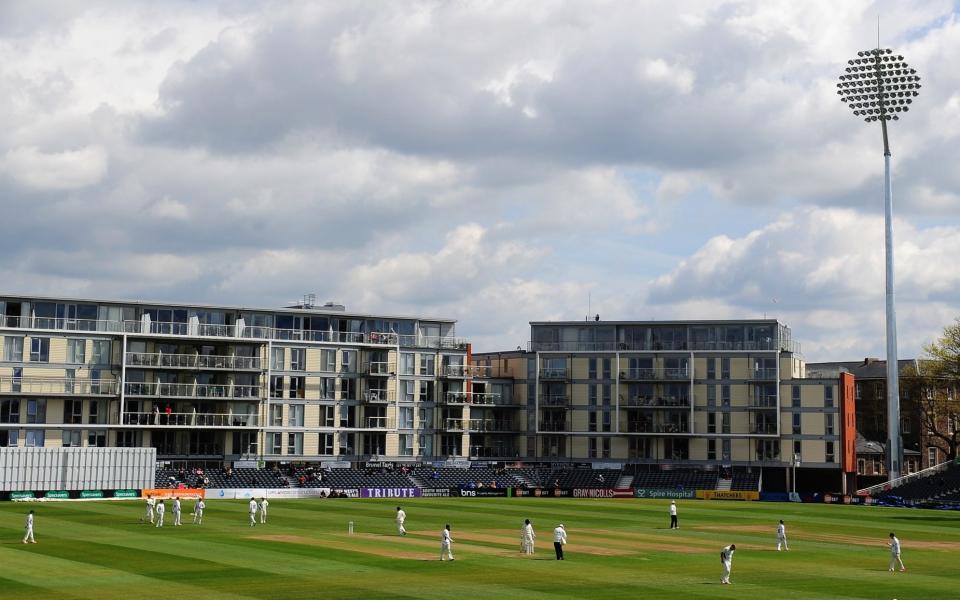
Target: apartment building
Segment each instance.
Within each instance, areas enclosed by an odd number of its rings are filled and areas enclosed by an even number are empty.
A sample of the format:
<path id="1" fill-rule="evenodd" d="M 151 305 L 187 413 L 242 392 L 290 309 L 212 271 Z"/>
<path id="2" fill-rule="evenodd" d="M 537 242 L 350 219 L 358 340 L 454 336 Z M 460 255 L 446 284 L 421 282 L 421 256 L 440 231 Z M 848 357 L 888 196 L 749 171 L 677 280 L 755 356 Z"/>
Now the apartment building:
<path id="1" fill-rule="evenodd" d="M 531 339 L 527 350 L 476 354 L 475 361 L 501 386 L 513 381 L 513 403 L 524 408 L 519 429 L 513 436 L 502 436 L 500 442 L 518 455 L 531 459 L 627 463 L 639 465 L 763 470 L 766 489 L 788 489 L 796 465 L 797 481 L 834 482 L 837 490 L 853 481 L 843 474 L 853 474 L 856 435 L 852 376 L 846 373 L 807 379 L 803 360 L 789 328 L 773 320 L 740 321 L 610 322 L 597 320 L 580 322 L 531 322 Z"/>
<path id="2" fill-rule="evenodd" d="M 46 447 L 71 446 L 157 447 L 159 459 L 361 460 L 373 457 L 466 457 L 471 450 L 470 431 L 513 425 L 493 407 L 503 399 L 483 383 L 473 384 L 469 344 L 455 337 L 454 320 L 355 314 L 334 305 L 316 306 L 306 303 L 278 310 L 239 307 L 10 296 L 0 297 L 0 445 Z"/>

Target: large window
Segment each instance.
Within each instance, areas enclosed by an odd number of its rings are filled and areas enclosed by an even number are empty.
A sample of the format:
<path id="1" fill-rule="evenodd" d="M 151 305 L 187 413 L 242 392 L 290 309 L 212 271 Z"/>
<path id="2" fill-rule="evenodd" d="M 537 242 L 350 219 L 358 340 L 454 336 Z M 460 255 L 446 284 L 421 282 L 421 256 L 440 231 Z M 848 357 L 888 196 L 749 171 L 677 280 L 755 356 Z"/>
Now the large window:
<path id="1" fill-rule="evenodd" d="M 267 439 L 267 444 L 270 454 L 277 455 L 282 454 L 282 442 L 283 434 L 278 432 L 266 433 Z"/>
<path id="2" fill-rule="evenodd" d="M 302 371 L 306 369 L 306 350 L 303 348 L 290 348 L 290 369 L 296 371 Z"/>
<path id="3" fill-rule="evenodd" d="M 25 447 L 43 447 L 45 442 L 45 434 L 44 430 L 25 430 Z"/>
<path id="4" fill-rule="evenodd" d="M 270 382 L 270 396 L 273 398 L 283 398 L 284 382 L 284 377 L 280 375 L 272 375 Z"/>
<path id="5" fill-rule="evenodd" d="M 19 435 L 19 431 L 15 429 L 11 430 L 0 430 L 0 447 L 15 447 L 18 445 Z"/>
<path id="6" fill-rule="evenodd" d="M 432 377 L 436 375 L 435 364 L 436 355 L 424 353 L 420 355 L 420 367 L 419 374 L 422 375 Z"/>
<path id="7" fill-rule="evenodd" d="M 3 356 L 3 360 L 13 362 L 23 362 L 23 349 L 24 337 L 17 337 L 5 336 L 4 339 Z"/>
<path id="8" fill-rule="evenodd" d="M 319 388 L 320 399 L 325 400 L 334 400 L 336 396 L 336 379 L 332 377 L 324 377 L 319 380 Z"/>
<path id="9" fill-rule="evenodd" d="M 44 363 L 49 362 L 49 350 L 50 338 L 31 338 L 31 348 L 30 361 Z"/>
<path id="10" fill-rule="evenodd" d="M 283 406 L 279 404 L 271 404 L 269 412 L 269 421 L 270 425 L 275 426 L 282 426 L 283 422 Z"/>
<path id="11" fill-rule="evenodd" d="M 285 349 L 281 347 L 272 347 L 270 355 L 270 366 L 271 370 L 280 371 L 284 370 L 284 355 Z"/>
<path id="12" fill-rule="evenodd" d="M 78 430 L 62 430 L 62 447 L 82 447 L 81 434 L 82 432 Z"/>
<path id="13" fill-rule="evenodd" d="M 320 454 L 327 455 L 332 455 L 334 452 L 334 434 L 329 433 L 325 434 L 320 434 L 319 438 Z"/>
<path id="14" fill-rule="evenodd" d="M 400 354 L 400 364 L 399 375 L 415 375 L 415 354 L 406 352 Z"/>
<path id="15" fill-rule="evenodd" d="M 356 372 L 357 361 L 356 363 L 357 352 L 354 350 L 343 350 L 341 353 L 341 372 L 351 373 Z"/>
<path id="16" fill-rule="evenodd" d="M 835 415 L 831 413 L 825 413 L 825 435 L 834 435 L 835 421 Z"/>
<path id="17" fill-rule="evenodd" d="M 792 434 L 797 435 L 801 434 L 801 413 L 793 413 L 792 418 Z"/>
<path id="18" fill-rule="evenodd" d="M 835 443 L 831 441 L 827 441 L 825 444 L 825 462 L 830 463 L 835 463 Z"/>
<path id="19" fill-rule="evenodd" d="M 112 363 L 112 345 L 110 340 L 94 340 L 92 344 L 93 348 L 92 363 L 96 365 L 106 365 Z"/>
<path id="20" fill-rule="evenodd" d="M 304 427 L 304 406 L 291 404 L 287 406 L 287 427 Z"/>
<path id="21" fill-rule="evenodd" d="M 398 410 L 398 428 L 403 429 L 413 429 L 413 420 L 414 416 L 413 407 L 400 407 Z"/>
<path id="22" fill-rule="evenodd" d="M 29 399 L 27 402 L 27 423 L 34 424 L 42 424 L 46 422 L 46 399 Z"/>
<path id="23" fill-rule="evenodd" d="M 287 453 L 294 455 L 303 455 L 303 433 L 289 433 L 288 436 Z"/>
<path id="24" fill-rule="evenodd" d="M 68 399 L 64 401 L 64 411 L 63 422 L 66 424 L 82 424 L 82 400 L 76 400 Z"/>
<path id="25" fill-rule="evenodd" d="M 403 402 L 414 402 L 418 387 L 417 381 L 413 380 L 400 380 L 400 396 L 399 400 Z"/>
<path id="26" fill-rule="evenodd" d="M 346 400 L 355 400 L 357 397 L 356 392 L 357 388 L 356 379 L 344 378 L 340 380 L 341 394 L 341 399 Z"/>
<path id="27" fill-rule="evenodd" d="M 289 398 L 302 399 L 305 397 L 305 377 L 299 376 L 292 376 L 290 379 Z"/>
<path id="28" fill-rule="evenodd" d="M 833 386 L 824 386 L 824 406 L 827 408 L 832 408 L 834 405 L 834 390 Z"/>
<path id="29" fill-rule="evenodd" d="M 105 430 L 88 430 L 88 441 L 87 443 L 88 447 L 106 447 L 107 436 Z"/>
<path id="30" fill-rule="evenodd" d="M 85 364 L 85 351 L 86 341 L 82 339 L 67 339 L 67 349 L 66 362 L 69 364 Z"/>
<path id="31" fill-rule="evenodd" d="M 142 443 L 142 431 L 116 431 L 116 447 L 141 447 Z"/>
<path id="32" fill-rule="evenodd" d="M 11 424 L 18 424 L 20 421 L 20 399 L 6 399 L 4 400 L 0 400 L 0 423 Z"/>
<path id="33" fill-rule="evenodd" d="M 791 388 L 791 393 L 792 407 L 801 407 L 801 387 L 798 385 L 793 385 Z"/>
<path id="34" fill-rule="evenodd" d="M 412 456 L 413 452 L 414 434 L 403 434 L 398 436 L 399 438 L 399 454 L 402 456 Z"/>

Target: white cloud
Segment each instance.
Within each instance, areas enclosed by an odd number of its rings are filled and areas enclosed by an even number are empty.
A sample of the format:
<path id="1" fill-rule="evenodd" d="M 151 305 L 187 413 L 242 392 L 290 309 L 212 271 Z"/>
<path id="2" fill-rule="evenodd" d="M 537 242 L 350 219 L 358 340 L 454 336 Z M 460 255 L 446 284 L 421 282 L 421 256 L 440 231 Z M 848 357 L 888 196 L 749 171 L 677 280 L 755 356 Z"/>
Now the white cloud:
<path id="1" fill-rule="evenodd" d="M 108 164 L 108 155 L 102 147 L 89 146 L 84 148 L 54 152 L 44 152 L 35 147 L 20 147 L 7 151 L 0 162 L 0 171 L 5 172 L 7 176 L 22 185 L 39 190 L 69 190 L 81 188 L 97 184 L 106 175 Z"/>

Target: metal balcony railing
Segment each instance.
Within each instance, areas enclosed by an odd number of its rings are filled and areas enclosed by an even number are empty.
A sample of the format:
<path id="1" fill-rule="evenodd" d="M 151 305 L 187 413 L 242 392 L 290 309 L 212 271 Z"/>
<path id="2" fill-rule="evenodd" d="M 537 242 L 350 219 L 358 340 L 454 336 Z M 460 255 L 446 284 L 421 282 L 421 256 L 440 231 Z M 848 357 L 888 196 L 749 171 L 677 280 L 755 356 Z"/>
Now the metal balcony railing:
<path id="1" fill-rule="evenodd" d="M 541 367 L 539 374 L 540 379 L 567 379 L 569 371 L 566 367 L 560 368 L 555 368 Z"/>
<path id="2" fill-rule="evenodd" d="M 777 406 L 777 395 L 768 395 L 770 396 L 752 397 L 747 408 L 758 409 L 775 409 Z"/>
<path id="3" fill-rule="evenodd" d="M 513 422 L 493 419 L 468 419 L 468 428 L 470 432 L 511 432 L 515 430 Z"/>
<path id="4" fill-rule="evenodd" d="M 568 406 L 570 403 L 570 398 L 565 395 L 542 395 L 540 401 L 540 405 L 545 406 Z"/>
<path id="5" fill-rule="evenodd" d="M 753 370 L 753 378 L 759 380 L 776 380 L 778 377 L 778 369 L 774 368 L 759 368 Z"/>
<path id="6" fill-rule="evenodd" d="M 538 428 L 540 431 L 547 432 L 562 432 L 567 431 L 567 423 L 564 421 L 541 421 Z"/>
<path id="7" fill-rule="evenodd" d="M 636 397 L 628 400 L 628 407 L 653 408 L 672 408 L 689 407 L 690 403 L 689 398 L 683 397 Z"/>
<path id="8" fill-rule="evenodd" d="M 138 425 L 154 427 L 173 426 L 196 427 L 259 427 L 259 415 L 253 414 L 176 412 L 172 413 L 156 412 L 151 413 L 143 412 L 124 413 L 123 424 L 130 425 Z"/>
<path id="9" fill-rule="evenodd" d="M 751 433 L 768 435 L 777 433 L 777 429 L 776 424 L 772 423 L 767 423 L 765 424 L 753 424 L 751 427 Z"/>
<path id="10" fill-rule="evenodd" d="M 248 357 L 221 355 L 144 353 L 127 352 L 126 357 L 127 366 L 136 367 L 160 367 L 194 369 L 254 370 L 261 370 L 261 357 Z"/>
<path id="11" fill-rule="evenodd" d="M 366 403 L 373 404 L 384 404 L 393 401 L 393 394 L 386 389 L 372 389 L 361 395 L 361 400 Z"/>
<path id="12" fill-rule="evenodd" d="M 126 383 L 126 395 L 135 396 L 150 396 L 180 398 L 204 398 L 245 399 L 259 399 L 261 395 L 261 387 L 252 385 L 222 384 L 168 383 L 150 382 L 152 383 Z"/>
<path id="13" fill-rule="evenodd" d="M 448 431 L 465 431 L 466 427 L 465 426 L 464 419 L 458 418 L 449 418 L 444 420 L 444 429 Z"/>
<path id="14" fill-rule="evenodd" d="M 365 364 L 362 369 L 362 373 L 380 376 L 388 376 L 395 375 L 396 371 L 395 367 L 392 362 L 382 361 L 373 361 Z"/>
<path id="15" fill-rule="evenodd" d="M 116 396 L 119 389 L 118 381 L 103 379 L 81 379 L 62 377 L 56 378 L 29 377 L 0 377 L 0 393 L 20 394 L 77 395 Z"/>
<path id="16" fill-rule="evenodd" d="M 497 393 L 461 392 L 447 392 L 443 397 L 444 403 L 449 404 L 463 404 L 486 405 L 496 405 L 501 400 L 501 394 Z"/>
<path id="17" fill-rule="evenodd" d="M 367 417 L 363 420 L 366 429 L 388 429 L 393 428 L 393 419 L 383 416 L 377 416 L 373 417 Z"/>

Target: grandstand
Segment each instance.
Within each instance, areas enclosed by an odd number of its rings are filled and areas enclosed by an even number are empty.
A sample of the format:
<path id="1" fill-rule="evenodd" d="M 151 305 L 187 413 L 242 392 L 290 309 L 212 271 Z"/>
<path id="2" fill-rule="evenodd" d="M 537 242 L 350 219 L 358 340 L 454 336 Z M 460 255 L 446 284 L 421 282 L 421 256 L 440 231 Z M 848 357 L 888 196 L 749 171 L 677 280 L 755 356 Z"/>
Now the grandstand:
<path id="1" fill-rule="evenodd" d="M 917 477 L 912 476 L 903 483 L 892 488 L 875 493 L 874 497 L 882 502 L 914 504 L 937 503 L 960 503 L 960 466 L 955 463 L 951 463 L 942 466 L 938 469 Z"/>

